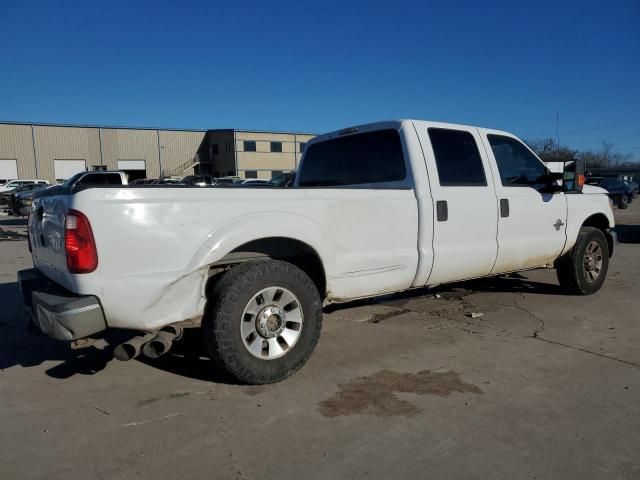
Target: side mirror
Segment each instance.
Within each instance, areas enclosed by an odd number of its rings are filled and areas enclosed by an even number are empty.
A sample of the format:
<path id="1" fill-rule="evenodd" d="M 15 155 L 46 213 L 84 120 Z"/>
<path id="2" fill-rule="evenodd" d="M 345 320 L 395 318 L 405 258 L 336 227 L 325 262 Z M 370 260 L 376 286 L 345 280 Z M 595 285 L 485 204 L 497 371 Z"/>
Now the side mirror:
<path id="1" fill-rule="evenodd" d="M 562 180 L 563 191 L 569 193 L 581 193 L 585 182 L 584 166 L 584 162 L 580 160 L 575 159 L 564 163 L 563 176 Z"/>
<path id="2" fill-rule="evenodd" d="M 548 163 L 562 163 L 562 171 L 558 172 L 555 168 L 553 172 L 549 172 L 550 179 L 555 180 L 561 180 L 561 190 L 566 193 L 581 193 L 585 182 L 584 162 L 577 159 L 573 159 L 568 161 L 552 161 Z"/>

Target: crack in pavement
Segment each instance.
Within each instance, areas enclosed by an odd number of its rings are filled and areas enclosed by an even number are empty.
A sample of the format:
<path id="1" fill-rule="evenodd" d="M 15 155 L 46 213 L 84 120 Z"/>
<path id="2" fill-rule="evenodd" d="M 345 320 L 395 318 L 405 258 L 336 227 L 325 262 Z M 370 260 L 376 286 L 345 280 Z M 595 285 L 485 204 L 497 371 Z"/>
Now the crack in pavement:
<path id="1" fill-rule="evenodd" d="M 538 336 L 536 337 L 528 337 L 530 338 L 551 344 L 575 350 L 594 355 L 600 357 L 636 367 L 640 367 L 640 365 L 629 361 L 606 355 L 591 351 L 587 349 L 566 344 L 552 340 L 546 339 Z"/>
<path id="2" fill-rule="evenodd" d="M 539 328 L 534 331 L 530 338 L 534 338 L 534 339 L 538 338 L 539 333 L 545 330 L 545 324 L 544 320 L 533 313 L 525 307 L 520 305 L 514 302 L 514 306 L 519 309 L 525 312 L 530 316 L 539 322 Z"/>

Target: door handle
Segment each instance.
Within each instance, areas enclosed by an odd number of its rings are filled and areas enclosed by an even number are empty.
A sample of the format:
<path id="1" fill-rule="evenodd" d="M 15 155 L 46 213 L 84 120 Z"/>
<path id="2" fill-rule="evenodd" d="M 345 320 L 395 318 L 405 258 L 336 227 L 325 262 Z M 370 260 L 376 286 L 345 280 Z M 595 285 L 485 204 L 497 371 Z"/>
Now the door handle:
<path id="1" fill-rule="evenodd" d="M 509 217 L 509 200 L 507 199 L 500 199 L 500 216 L 504 218 Z"/>
<path id="2" fill-rule="evenodd" d="M 436 202 L 437 221 L 441 222 L 449 220 L 448 219 L 448 206 L 447 201 L 441 200 Z"/>

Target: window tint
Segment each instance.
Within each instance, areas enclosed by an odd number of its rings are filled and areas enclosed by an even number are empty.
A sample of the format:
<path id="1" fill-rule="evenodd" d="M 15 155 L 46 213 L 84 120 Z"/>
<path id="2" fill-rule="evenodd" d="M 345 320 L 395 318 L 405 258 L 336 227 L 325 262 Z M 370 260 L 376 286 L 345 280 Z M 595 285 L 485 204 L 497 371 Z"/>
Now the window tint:
<path id="1" fill-rule="evenodd" d="M 215 155 L 219 153 L 219 149 L 218 144 L 212 144 L 212 154 Z"/>
<path id="2" fill-rule="evenodd" d="M 107 184 L 112 185 L 121 185 L 122 181 L 120 175 L 114 174 L 106 174 L 108 175 L 103 175 L 107 177 Z"/>
<path id="3" fill-rule="evenodd" d="M 245 178 L 249 179 L 253 179 L 257 178 L 257 171 L 255 170 L 246 170 L 245 173 Z"/>
<path id="4" fill-rule="evenodd" d="M 254 141 L 244 141 L 243 143 L 244 147 L 244 151 L 256 152 L 256 142 Z"/>
<path id="5" fill-rule="evenodd" d="M 498 135 L 488 135 L 488 139 L 492 149 L 499 171 L 503 186 L 527 186 L 540 185 L 544 184 L 547 173 L 546 169 L 542 162 L 520 142 L 514 138 Z"/>
<path id="6" fill-rule="evenodd" d="M 440 185 L 445 186 L 486 186 L 487 184 L 484 170 L 476 142 L 471 133 L 466 131 L 435 128 L 429 128 L 428 133 L 434 152 Z"/>
<path id="7" fill-rule="evenodd" d="M 282 152 L 282 143 L 280 142 L 270 142 L 270 151 L 273 152 Z"/>
<path id="8" fill-rule="evenodd" d="M 403 180 L 406 175 L 405 165 L 400 137 L 396 130 L 388 129 L 341 137 L 314 144 L 308 147 L 299 176 L 299 185 L 307 187 L 326 186 L 339 186 L 389 182 Z"/>

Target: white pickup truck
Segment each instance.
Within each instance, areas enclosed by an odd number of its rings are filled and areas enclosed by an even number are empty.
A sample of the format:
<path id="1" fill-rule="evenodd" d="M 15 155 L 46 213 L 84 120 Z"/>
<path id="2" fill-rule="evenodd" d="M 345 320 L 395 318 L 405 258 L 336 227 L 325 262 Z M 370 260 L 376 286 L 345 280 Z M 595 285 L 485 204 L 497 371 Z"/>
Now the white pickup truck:
<path id="1" fill-rule="evenodd" d="M 582 185 L 580 173 L 553 174 L 517 137 L 505 132 L 455 124 L 404 120 L 362 125 L 319 136 L 308 143 L 293 188 L 122 186 L 78 186 L 34 199 L 29 221 L 29 239 L 35 268 L 18 273 L 25 302 L 32 312 L 33 323 L 49 336 L 68 341 L 96 335 L 109 328 L 135 329 L 142 335 L 116 348 L 117 358 L 131 358 L 142 350 L 151 356 L 163 354 L 185 326 L 200 326 L 211 358 L 243 383 L 266 383 L 282 380 L 304 365 L 320 336 L 323 303 L 339 302 L 468 279 L 544 267 L 556 268 L 560 285 L 573 294 L 594 294 L 603 284 L 614 243 L 614 219 L 605 190 Z"/>

